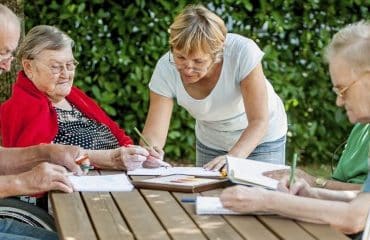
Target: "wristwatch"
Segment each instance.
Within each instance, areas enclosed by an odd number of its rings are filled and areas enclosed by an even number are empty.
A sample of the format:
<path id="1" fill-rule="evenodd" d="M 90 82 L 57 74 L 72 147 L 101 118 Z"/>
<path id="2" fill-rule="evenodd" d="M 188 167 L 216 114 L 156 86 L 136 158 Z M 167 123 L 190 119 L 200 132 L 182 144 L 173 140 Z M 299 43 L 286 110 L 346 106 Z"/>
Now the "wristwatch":
<path id="1" fill-rule="evenodd" d="M 323 188 L 325 188 L 326 184 L 327 184 L 328 180 L 321 177 L 317 177 L 319 178 L 316 178 L 314 182 L 315 182 L 316 187 Z"/>

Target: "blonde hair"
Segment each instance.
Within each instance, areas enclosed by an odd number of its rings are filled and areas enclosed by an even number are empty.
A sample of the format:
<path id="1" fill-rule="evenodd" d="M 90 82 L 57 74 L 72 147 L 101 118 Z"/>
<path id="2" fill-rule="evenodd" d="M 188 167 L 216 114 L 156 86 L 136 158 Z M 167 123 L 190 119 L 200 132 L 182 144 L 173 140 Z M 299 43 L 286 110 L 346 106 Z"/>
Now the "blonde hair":
<path id="1" fill-rule="evenodd" d="M 223 47 L 227 33 L 227 29 L 223 20 L 217 15 L 201 5 L 188 5 L 175 19 L 169 29 L 170 35 L 169 43 L 172 49 L 178 49 L 186 54 L 190 54 L 194 52 L 201 51 L 217 56 L 222 54 Z"/>
<path id="2" fill-rule="evenodd" d="M 0 29 L 4 27 L 4 25 L 8 25 L 9 23 L 13 24 L 19 28 L 20 28 L 20 22 L 21 24 L 20 18 L 17 17 L 13 11 L 12 11 L 6 6 L 2 4 L 0 4 Z"/>
<path id="3" fill-rule="evenodd" d="M 21 62 L 22 59 L 34 59 L 38 54 L 44 50 L 60 50 L 69 47 L 73 48 L 74 42 L 67 34 L 57 28 L 53 26 L 43 25 L 38 25 L 40 26 L 33 27 L 27 34 L 21 44 L 18 51 L 18 60 Z"/>
<path id="4" fill-rule="evenodd" d="M 344 58 L 347 62 L 351 64 L 353 68 L 366 71 L 370 70 L 370 21 L 361 21 L 346 26 L 334 35 L 331 41 L 327 47 L 325 51 L 325 61 L 330 62 L 333 58 L 338 56 Z"/>

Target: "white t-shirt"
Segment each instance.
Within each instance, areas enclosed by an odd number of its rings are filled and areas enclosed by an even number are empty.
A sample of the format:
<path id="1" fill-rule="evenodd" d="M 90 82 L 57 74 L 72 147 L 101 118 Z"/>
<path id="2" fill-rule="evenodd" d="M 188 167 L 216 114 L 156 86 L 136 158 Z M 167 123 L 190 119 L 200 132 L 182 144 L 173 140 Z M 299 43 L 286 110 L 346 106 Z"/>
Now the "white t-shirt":
<path id="1" fill-rule="evenodd" d="M 160 58 L 156 66 L 149 84 L 150 90 L 165 97 L 172 98 L 176 98 L 178 104 L 186 109 L 196 120 L 196 136 L 202 144 L 215 149 L 229 151 L 238 140 L 240 136 L 249 123 L 246 115 L 240 87 L 240 83 L 261 61 L 264 54 L 255 43 L 254 41 L 240 35 L 229 33 L 226 38 L 223 60 L 223 64 L 219 79 L 214 88 L 206 98 L 202 99 L 194 99 L 188 94 L 183 86 L 179 73 L 175 67 L 169 63 L 169 52 Z M 274 141 L 284 136 L 287 131 L 287 117 L 281 100 L 274 91 L 269 81 L 265 78 L 268 96 L 269 121 L 268 130 L 260 143 Z"/>

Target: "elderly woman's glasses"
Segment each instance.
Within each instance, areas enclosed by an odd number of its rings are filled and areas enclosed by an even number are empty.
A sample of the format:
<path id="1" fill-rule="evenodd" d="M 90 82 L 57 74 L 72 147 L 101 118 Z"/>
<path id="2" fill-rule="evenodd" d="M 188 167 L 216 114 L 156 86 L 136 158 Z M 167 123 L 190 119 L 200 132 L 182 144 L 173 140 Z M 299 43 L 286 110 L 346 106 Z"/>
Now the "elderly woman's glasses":
<path id="1" fill-rule="evenodd" d="M 11 52 L 4 54 L 0 54 L 0 62 L 4 62 L 6 61 L 13 60 L 14 58 L 13 52 Z"/>
<path id="2" fill-rule="evenodd" d="M 185 59 L 183 56 L 179 56 L 175 54 L 171 53 L 173 52 L 171 50 L 169 53 L 169 63 L 176 67 L 178 70 L 189 69 L 194 72 L 199 73 L 207 72 L 213 64 L 214 62 L 213 58 L 211 64 L 208 64 L 208 61 L 197 62 L 193 62 L 192 65 L 194 66 L 190 67 L 189 66 L 189 60 Z"/>
<path id="3" fill-rule="evenodd" d="M 36 61 L 39 63 L 43 65 L 49 69 L 52 74 L 56 75 L 60 74 L 65 70 L 69 72 L 75 71 L 75 70 L 79 63 L 75 60 L 71 61 L 70 61 L 64 64 L 59 63 L 55 63 L 48 65 L 50 64 L 46 64 L 40 61 Z"/>
<path id="4" fill-rule="evenodd" d="M 336 87 L 333 87 L 332 89 L 337 95 L 338 96 L 342 98 L 343 98 L 345 92 L 352 86 L 362 78 L 359 78 L 357 79 L 348 85 L 340 88 Z"/>

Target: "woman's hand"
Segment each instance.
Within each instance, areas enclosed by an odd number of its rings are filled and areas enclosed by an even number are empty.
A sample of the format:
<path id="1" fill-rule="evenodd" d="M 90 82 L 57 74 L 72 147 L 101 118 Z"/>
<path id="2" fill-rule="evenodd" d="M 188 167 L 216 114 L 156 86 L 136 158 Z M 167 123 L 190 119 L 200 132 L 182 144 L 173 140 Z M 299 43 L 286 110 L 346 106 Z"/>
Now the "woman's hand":
<path id="1" fill-rule="evenodd" d="M 215 171 L 220 170 L 225 166 L 226 162 L 226 155 L 222 155 L 215 158 L 203 166 L 204 168 L 208 170 L 212 170 Z"/>
<path id="2" fill-rule="evenodd" d="M 147 168 L 151 168 L 164 167 L 171 167 L 171 165 L 163 161 L 164 155 L 164 151 L 161 149 L 155 146 L 153 147 L 146 147 L 149 153 L 149 155 L 146 160 L 143 164 L 143 167 Z"/>
<path id="3" fill-rule="evenodd" d="M 277 190 L 295 195 L 302 196 L 306 197 L 317 198 L 317 194 L 316 189 L 312 187 L 302 178 L 297 179 L 292 185 L 293 186 L 289 186 L 289 176 L 286 176 L 282 178 L 278 184 Z"/>
<path id="4" fill-rule="evenodd" d="M 281 170 L 277 170 L 264 172 L 263 175 L 274 179 L 279 180 L 285 177 L 290 175 L 290 169 L 283 169 Z M 296 176 L 303 179 L 311 186 L 315 186 L 315 178 L 309 174 L 304 171 L 300 169 L 296 169 Z"/>
<path id="5" fill-rule="evenodd" d="M 140 146 L 136 145 L 128 145 L 130 146 L 117 148 L 112 150 L 111 156 L 110 158 L 112 166 L 113 169 L 122 170 L 126 170 L 128 171 L 133 170 L 142 166 L 143 162 L 146 161 L 149 156 L 149 152 L 144 148 Z"/>

